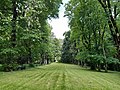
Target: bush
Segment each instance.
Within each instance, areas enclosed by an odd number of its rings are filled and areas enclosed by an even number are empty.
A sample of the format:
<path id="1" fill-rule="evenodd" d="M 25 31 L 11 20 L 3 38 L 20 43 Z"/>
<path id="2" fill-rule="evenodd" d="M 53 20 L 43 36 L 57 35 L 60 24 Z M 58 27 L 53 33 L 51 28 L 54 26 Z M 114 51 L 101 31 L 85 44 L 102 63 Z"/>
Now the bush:
<path id="1" fill-rule="evenodd" d="M 2 69 L 2 64 L 0 64 L 0 71 L 4 71 Z"/>
<path id="2" fill-rule="evenodd" d="M 8 64 L 10 65 L 4 64 L 2 66 L 2 71 L 8 72 L 13 70 L 12 67 L 12 65 Z"/>
<path id="3" fill-rule="evenodd" d="M 29 67 L 35 67 L 35 64 L 31 63 L 30 62 Z"/>
<path id="4" fill-rule="evenodd" d="M 26 69 L 26 66 L 24 65 L 18 65 L 17 70 L 22 70 Z"/>
<path id="5" fill-rule="evenodd" d="M 3 64 L 0 68 L 1 71 L 10 72 L 8 71 L 13 71 L 17 70 L 17 68 L 18 64 Z"/>

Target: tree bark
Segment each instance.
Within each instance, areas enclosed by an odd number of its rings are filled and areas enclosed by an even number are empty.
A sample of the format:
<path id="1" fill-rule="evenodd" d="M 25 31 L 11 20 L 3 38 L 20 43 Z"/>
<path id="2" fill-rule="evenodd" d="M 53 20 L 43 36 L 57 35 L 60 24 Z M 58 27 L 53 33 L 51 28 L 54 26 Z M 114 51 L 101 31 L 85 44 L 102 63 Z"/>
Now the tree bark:
<path id="1" fill-rule="evenodd" d="M 117 56 L 119 60 L 120 58 L 120 33 L 118 29 L 117 23 L 116 22 L 116 18 L 118 14 L 116 10 L 117 6 L 114 6 L 114 11 L 113 9 L 114 17 L 112 13 L 112 12 L 111 8 L 112 10 L 110 0 L 105 0 L 105 2 L 101 2 L 104 0 L 98 0 L 105 12 L 107 16 L 108 20 L 108 24 L 110 29 L 111 35 L 113 39 L 115 46 L 116 48 L 117 46 L 117 53 L 118 51 Z"/>
<path id="2" fill-rule="evenodd" d="M 13 49 L 16 45 L 16 25 L 17 13 L 17 9 L 16 11 L 17 7 L 16 2 L 17 4 L 16 0 L 12 0 L 12 8 L 13 6 L 12 10 L 13 8 L 12 12 L 13 12 L 12 25 L 11 37 L 12 47 Z"/>
<path id="3" fill-rule="evenodd" d="M 28 50 L 29 54 L 28 52 L 29 63 L 33 63 L 32 58 L 32 54 L 31 47 L 29 47 Z"/>

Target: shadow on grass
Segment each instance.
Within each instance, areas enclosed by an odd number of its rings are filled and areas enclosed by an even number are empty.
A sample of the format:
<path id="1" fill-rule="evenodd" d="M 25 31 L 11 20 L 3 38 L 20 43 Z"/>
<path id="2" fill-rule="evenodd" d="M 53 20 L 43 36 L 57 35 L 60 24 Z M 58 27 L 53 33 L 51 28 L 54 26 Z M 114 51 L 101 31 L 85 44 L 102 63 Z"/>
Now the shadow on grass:
<path id="1" fill-rule="evenodd" d="M 85 67 L 80 66 L 71 68 L 72 69 L 78 70 L 81 71 L 79 70 L 90 72 L 94 72 L 105 73 L 118 74 L 120 75 L 120 72 L 118 71 L 114 71 L 108 70 L 108 73 L 107 71 L 106 73 L 104 69 L 101 69 L 101 71 L 96 70 L 98 69 L 94 70 L 91 70 L 90 67 L 85 68 L 87 67 Z M 72 65 L 74 65 L 73 63 Z"/>

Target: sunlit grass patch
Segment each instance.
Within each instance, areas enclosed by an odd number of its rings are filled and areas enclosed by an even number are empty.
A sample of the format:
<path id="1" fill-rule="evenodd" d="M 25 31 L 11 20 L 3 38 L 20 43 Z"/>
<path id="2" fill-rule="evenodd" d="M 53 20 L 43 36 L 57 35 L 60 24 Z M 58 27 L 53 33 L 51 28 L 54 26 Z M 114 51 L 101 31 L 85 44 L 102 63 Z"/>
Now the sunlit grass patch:
<path id="1" fill-rule="evenodd" d="M 120 73 L 118 72 L 114 72 L 106 73 L 98 72 L 87 70 L 79 66 L 68 64 L 56 63 L 52 63 L 52 64 L 44 66 L 40 66 L 36 68 L 29 69 L 21 71 L 9 72 L 0 72 L 0 90 L 120 90 Z"/>

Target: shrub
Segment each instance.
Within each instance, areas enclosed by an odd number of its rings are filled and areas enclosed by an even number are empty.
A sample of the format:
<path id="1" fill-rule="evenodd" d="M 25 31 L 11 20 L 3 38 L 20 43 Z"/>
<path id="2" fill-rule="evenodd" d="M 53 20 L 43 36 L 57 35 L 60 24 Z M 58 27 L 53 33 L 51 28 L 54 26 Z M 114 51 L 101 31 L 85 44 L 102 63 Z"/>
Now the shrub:
<path id="1" fill-rule="evenodd" d="M 29 67 L 35 67 L 35 66 L 32 62 L 31 64 L 30 62 Z"/>

